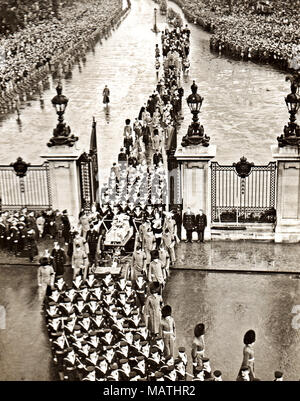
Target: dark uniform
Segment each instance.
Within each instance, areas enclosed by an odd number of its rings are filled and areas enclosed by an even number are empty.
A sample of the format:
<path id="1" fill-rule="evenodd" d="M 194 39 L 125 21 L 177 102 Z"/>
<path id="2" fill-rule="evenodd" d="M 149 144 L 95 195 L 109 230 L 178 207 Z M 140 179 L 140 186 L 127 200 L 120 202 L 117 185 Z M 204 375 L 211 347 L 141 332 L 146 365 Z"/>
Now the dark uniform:
<path id="1" fill-rule="evenodd" d="M 205 214 L 199 215 L 201 214 L 197 214 L 195 220 L 195 224 L 197 231 L 198 235 L 198 239 L 200 242 L 204 242 L 204 232 L 205 228 L 207 225 L 207 218 Z"/>
<path id="2" fill-rule="evenodd" d="M 91 264 L 94 264 L 96 255 L 97 246 L 100 234 L 95 230 L 89 230 L 87 233 L 86 240 L 89 246 L 89 260 Z"/>
<path id="3" fill-rule="evenodd" d="M 66 255 L 64 250 L 60 248 L 58 249 L 56 249 L 54 248 L 51 253 L 52 261 L 53 268 L 57 275 L 63 275 L 65 270 L 64 271 L 64 266 L 66 262 Z"/>
<path id="4" fill-rule="evenodd" d="M 185 212 L 183 216 L 183 225 L 186 231 L 187 235 L 187 240 L 188 242 L 192 242 L 192 234 L 194 230 L 195 226 L 195 217 L 194 213 L 190 212 L 191 213 Z"/>

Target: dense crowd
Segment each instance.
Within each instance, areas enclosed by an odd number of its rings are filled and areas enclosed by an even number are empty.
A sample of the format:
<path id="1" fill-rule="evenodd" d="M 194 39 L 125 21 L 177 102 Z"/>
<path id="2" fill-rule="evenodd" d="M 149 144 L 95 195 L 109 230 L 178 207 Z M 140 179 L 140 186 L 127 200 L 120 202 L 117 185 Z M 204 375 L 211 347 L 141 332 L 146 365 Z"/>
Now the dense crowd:
<path id="1" fill-rule="evenodd" d="M 201 2 L 194 0 L 175 0 L 176 3 L 182 7 L 188 20 L 196 23 L 205 29 L 213 33 L 211 40 L 211 49 L 232 57 L 264 63 L 269 63 L 285 70 L 299 68 L 300 64 L 300 34 L 299 15 L 300 5 L 299 1 L 283 3 L 279 1 L 272 1 L 272 9 L 270 13 L 264 13 L 258 5 L 259 2 L 248 1 L 226 2 L 223 0 L 216 0 L 212 1 L 202 0 Z"/>
<path id="2" fill-rule="evenodd" d="M 25 27 L 30 22 L 36 23 L 42 20 L 49 19 L 53 15 L 59 17 L 59 13 L 60 3 L 56 0 L 46 1 L 48 0 L 38 0 L 34 2 L 27 0 L 6 0 L 6 2 L 2 3 L 0 7 L 0 35 L 7 35 Z"/>
<path id="3" fill-rule="evenodd" d="M 64 12 L 58 17 L 53 15 L 38 22 L 28 22 L 24 28 L 0 39 L 0 87 L 0 112 L 5 112 L 12 108 L 17 108 L 24 95 L 39 89 L 40 82 L 51 72 L 62 74 L 70 70 L 77 61 L 84 57 L 87 50 L 92 47 L 101 37 L 105 37 L 113 25 L 118 22 L 127 11 L 127 9 L 122 10 L 122 0 L 89 0 L 85 2 L 75 2 L 64 8 Z"/>

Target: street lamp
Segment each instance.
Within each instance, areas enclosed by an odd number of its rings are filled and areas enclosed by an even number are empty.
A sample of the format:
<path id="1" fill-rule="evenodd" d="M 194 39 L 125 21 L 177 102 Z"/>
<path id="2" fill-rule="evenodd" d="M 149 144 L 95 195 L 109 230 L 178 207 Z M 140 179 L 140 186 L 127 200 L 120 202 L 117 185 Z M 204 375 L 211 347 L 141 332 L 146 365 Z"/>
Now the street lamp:
<path id="1" fill-rule="evenodd" d="M 187 103 L 193 116 L 193 122 L 189 125 L 188 129 L 187 134 L 183 137 L 181 145 L 184 147 L 189 146 L 201 145 L 205 147 L 209 146 L 210 137 L 204 135 L 204 128 L 200 123 L 198 117 L 204 98 L 200 96 L 197 92 L 198 88 L 194 80 L 191 88 L 192 92 L 187 98 Z"/>
<path id="2" fill-rule="evenodd" d="M 154 26 L 152 30 L 152 31 L 156 33 L 160 32 L 160 31 L 157 27 L 157 8 L 154 8 Z"/>
<path id="3" fill-rule="evenodd" d="M 59 117 L 58 119 L 62 122 L 63 120 L 63 115 L 65 111 L 68 104 L 68 98 L 64 95 L 62 93 L 62 87 L 61 83 L 58 83 L 57 88 L 56 86 L 57 95 L 53 97 L 53 98 L 51 101 L 53 106 L 56 110 L 56 112 Z"/>
<path id="4" fill-rule="evenodd" d="M 295 122 L 296 120 L 296 115 L 299 109 L 300 104 L 299 99 L 296 93 L 297 92 L 297 88 L 294 84 L 292 87 L 291 85 L 291 92 L 285 99 L 286 104 L 290 115 L 290 120 L 291 122 Z"/>
<path id="5" fill-rule="evenodd" d="M 300 99 L 297 93 L 300 85 L 299 82 L 299 78 L 295 75 L 286 79 L 291 81 L 291 93 L 285 97 L 285 102 L 287 106 L 288 111 L 290 115 L 290 120 L 287 125 L 285 125 L 283 130 L 284 134 L 277 138 L 279 147 L 283 147 L 288 145 L 293 146 L 300 146 L 300 128 L 296 121 L 296 116 L 300 107 Z"/>
<path id="6" fill-rule="evenodd" d="M 72 147 L 78 138 L 71 134 L 71 130 L 69 126 L 66 126 L 66 123 L 63 122 L 64 120 L 63 116 L 65 112 L 68 102 L 68 98 L 62 94 L 62 86 L 60 82 L 59 82 L 56 88 L 57 95 L 52 98 L 52 104 L 56 110 L 58 117 L 58 123 L 56 127 L 53 131 L 53 136 L 50 140 L 47 145 L 48 147 L 66 145 Z"/>

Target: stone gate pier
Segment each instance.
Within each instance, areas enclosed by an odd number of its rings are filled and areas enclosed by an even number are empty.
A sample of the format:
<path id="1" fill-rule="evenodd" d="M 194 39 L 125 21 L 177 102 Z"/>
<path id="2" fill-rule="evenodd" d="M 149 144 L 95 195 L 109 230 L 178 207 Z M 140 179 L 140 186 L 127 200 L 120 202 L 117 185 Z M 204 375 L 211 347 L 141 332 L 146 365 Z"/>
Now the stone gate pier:
<path id="1" fill-rule="evenodd" d="M 275 145 L 271 147 L 272 151 L 273 157 L 277 162 L 277 186 L 276 203 L 277 219 L 275 231 L 275 242 L 300 242 L 300 155 L 298 146 L 293 146 L 279 147 Z"/>

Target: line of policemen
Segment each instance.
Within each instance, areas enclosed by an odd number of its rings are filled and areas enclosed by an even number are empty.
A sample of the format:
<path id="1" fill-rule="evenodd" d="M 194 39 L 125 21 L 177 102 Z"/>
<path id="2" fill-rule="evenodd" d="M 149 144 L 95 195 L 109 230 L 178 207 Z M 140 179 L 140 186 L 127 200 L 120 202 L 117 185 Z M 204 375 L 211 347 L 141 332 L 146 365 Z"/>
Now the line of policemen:
<path id="1" fill-rule="evenodd" d="M 91 273 L 84 282 L 81 276 L 76 277 L 71 286 L 67 286 L 62 276 L 57 276 L 52 293 L 45 300 L 45 313 L 48 332 L 52 350 L 53 358 L 61 380 L 74 381 L 80 380 L 95 381 L 164 380 L 168 381 L 185 380 L 186 376 L 187 356 L 183 347 L 179 348 L 177 358 L 170 357 L 164 358 L 164 341 L 160 336 L 152 337 L 149 332 L 143 320 L 141 311 L 145 302 L 147 291 L 147 283 L 141 274 L 133 281 L 128 281 L 123 277 L 114 277 L 109 273 L 98 279 Z"/>
<path id="2" fill-rule="evenodd" d="M 67 215 L 67 211 L 60 212 L 52 210 L 49 210 L 41 213 L 37 213 L 32 211 L 28 211 L 27 208 L 23 208 L 20 212 L 11 212 L 5 211 L 0 214 L 0 249 L 13 253 L 16 256 L 27 254 L 31 262 L 38 253 L 37 244 L 37 240 L 48 235 L 51 238 L 63 238 L 65 242 L 69 242 L 70 223 Z"/>
<path id="3" fill-rule="evenodd" d="M 13 215 L 9 215 L 6 211 L 0 217 L 0 250 L 5 250 L 15 255 L 16 256 L 26 254 L 31 262 L 38 253 L 36 239 L 37 235 L 36 232 L 36 226 L 35 219 L 32 213 L 28 215 L 24 214 L 19 215 L 19 212 Z"/>

